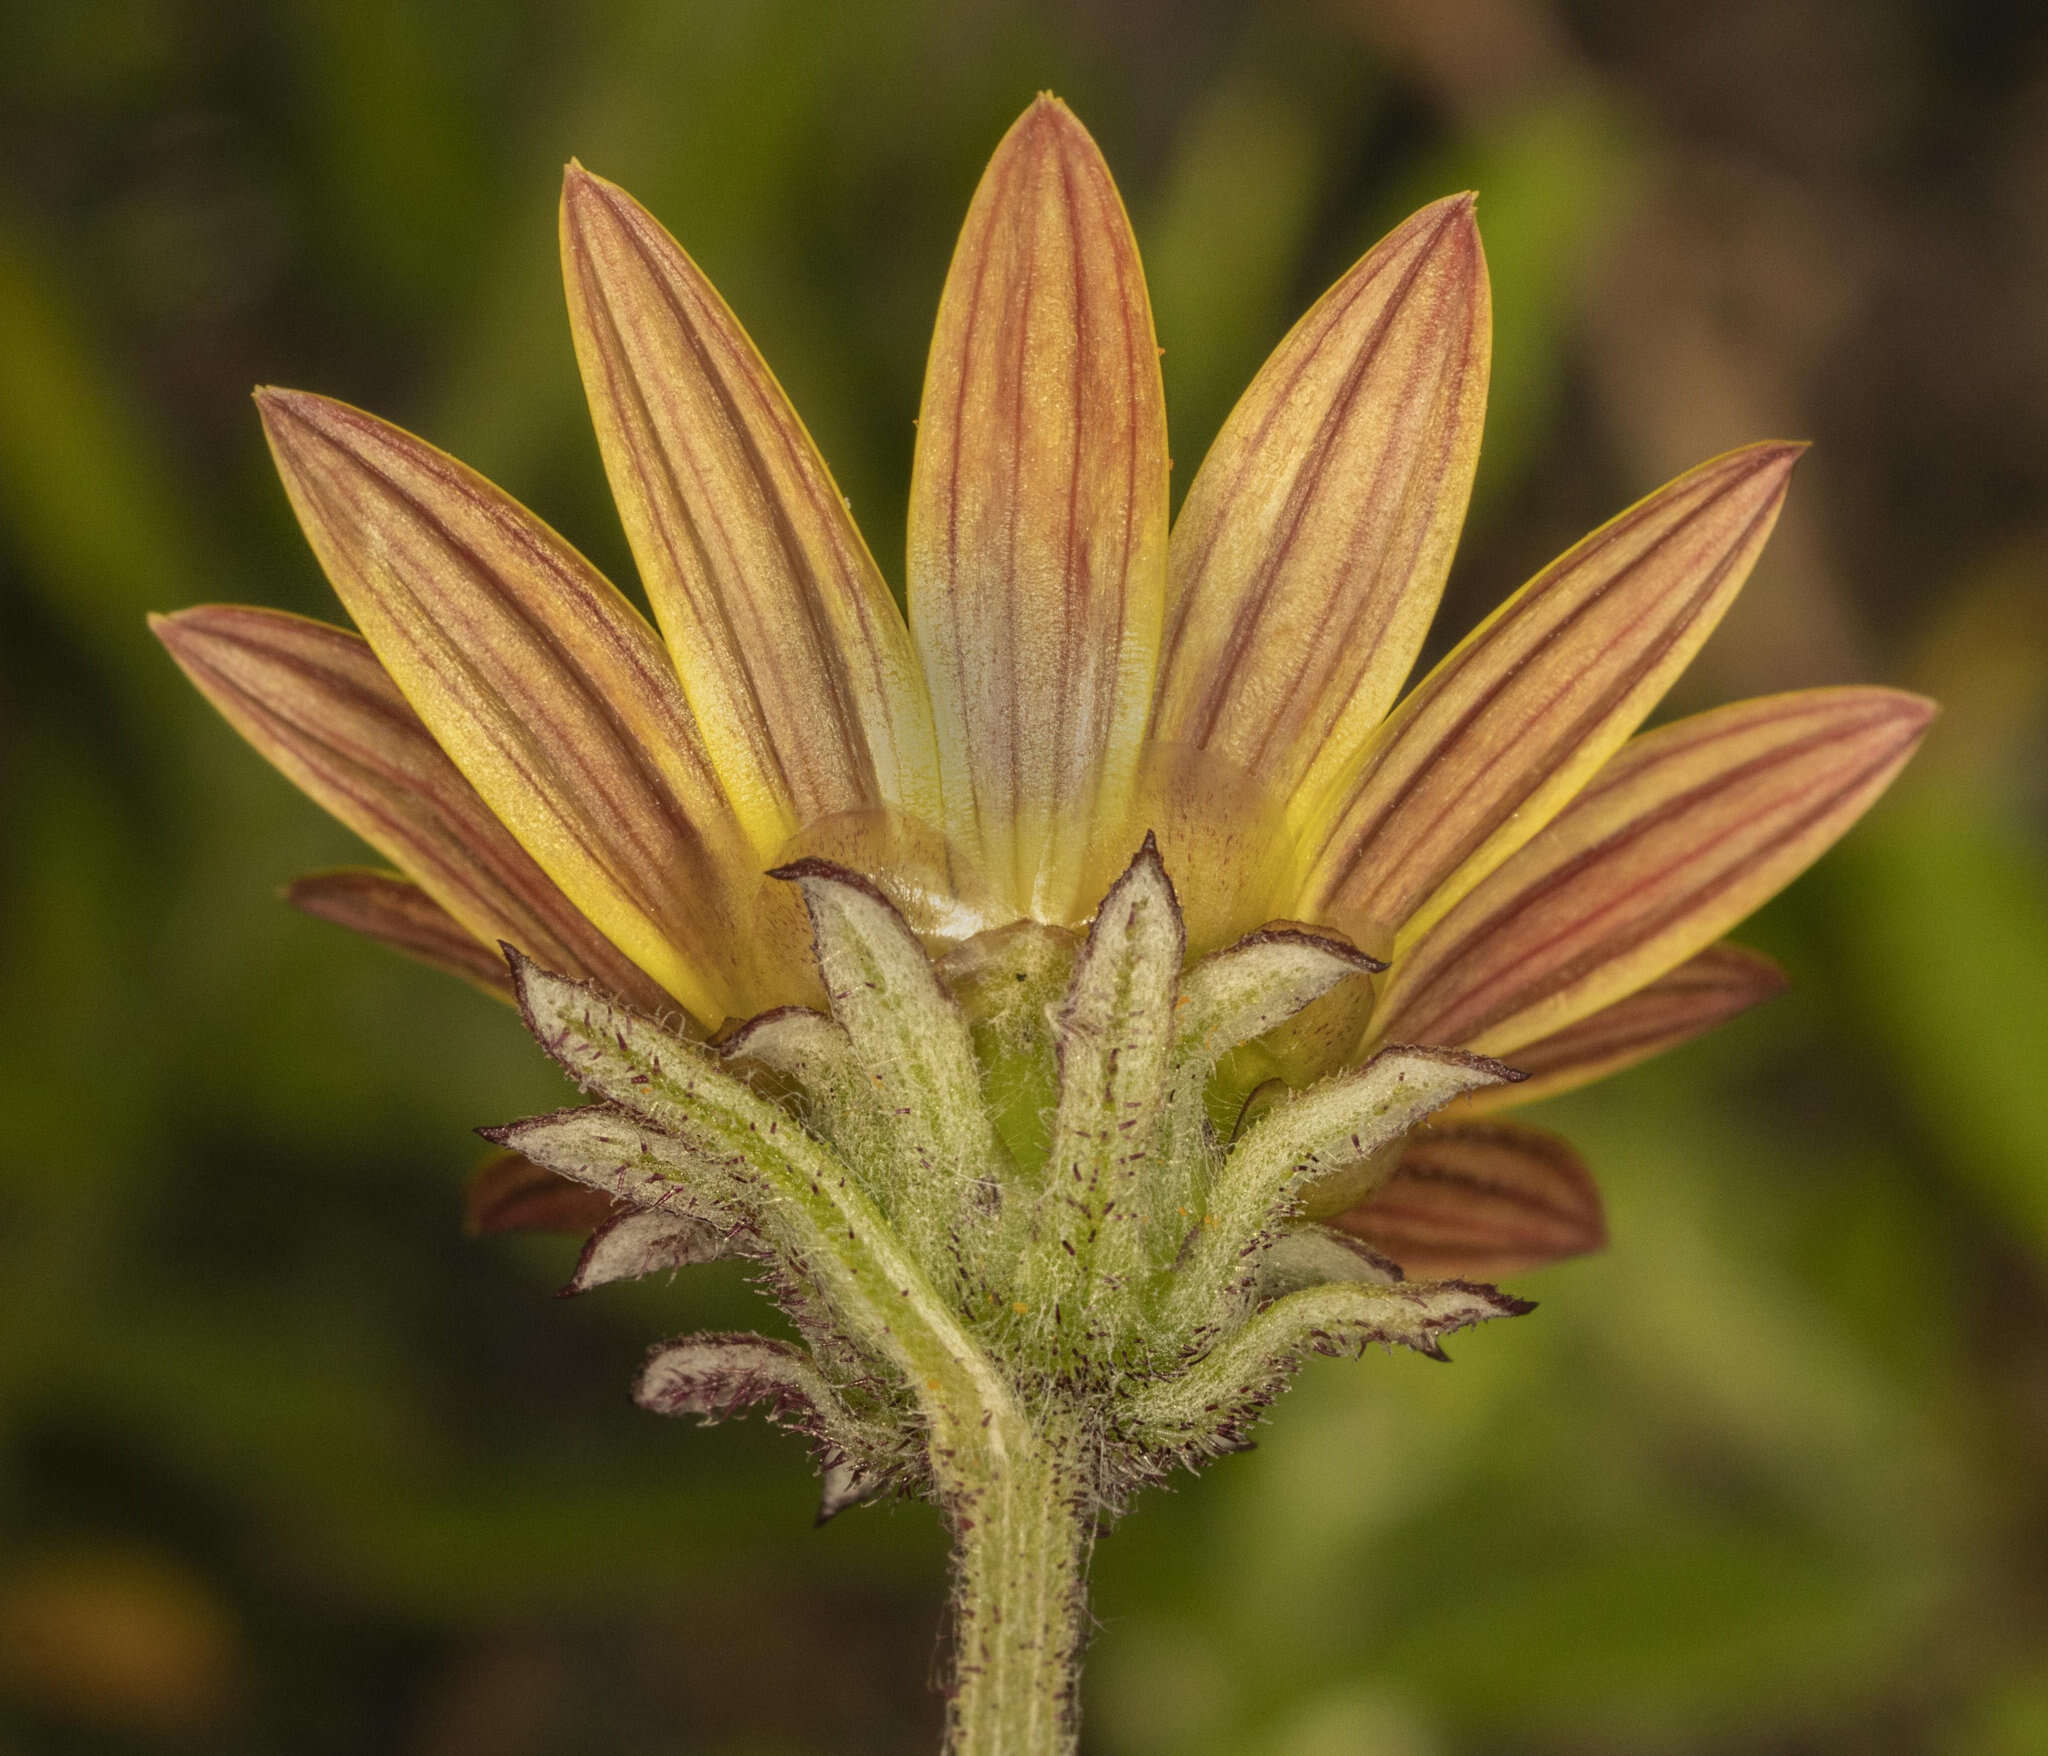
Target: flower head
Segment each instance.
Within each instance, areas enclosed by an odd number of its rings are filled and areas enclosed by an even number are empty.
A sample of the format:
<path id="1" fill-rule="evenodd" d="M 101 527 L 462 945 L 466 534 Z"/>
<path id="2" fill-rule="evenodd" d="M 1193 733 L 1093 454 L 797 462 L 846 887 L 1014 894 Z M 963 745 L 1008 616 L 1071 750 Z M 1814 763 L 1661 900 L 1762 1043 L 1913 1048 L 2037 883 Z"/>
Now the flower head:
<path id="1" fill-rule="evenodd" d="M 1598 1194 L 1567 1143 L 1482 1112 L 1596 1077 L 1692 1036 L 1776 989 L 1775 968 L 1718 937 L 1837 838 L 1908 759 L 1932 708 L 1885 689 L 1808 690 L 1638 729 L 1738 591 L 1778 512 L 1798 446 L 1761 444 L 1700 465 L 1546 567 L 1403 696 L 1443 584 L 1474 472 L 1488 367 L 1489 291 L 1470 197 L 1440 201 L 1393 231 L 1301 320 L 1243 396 L 1171 521 L 1159 358 L 1135 243 L 1106 166 L 1073 116 L 1046 97 L 1010 129 L 974 198 L 942 297 L 917 435 L 903 617 L 819 455 L 741 327 L 676 243 L 622 191 L 571 165 L 561 219 L 572 328 L 601 446 L 655 625 L 535 516 L 429 445 L 352 408 L 301 392 L 258 393 L 276 461 L 313 548 L 361 634 L 252 608 L 197 608 L 157 622 L 170 652 L 246 737 L 397 868 L 311 876 L 292 900 L 514 996 L 534 1037 L 596 1102 L 485 1132 L 510 1150 L 473 1188 L 477 1224 L 595 1226 L 569 1290 L 730 1254 L 753 1261 L 801 1339 L 693 1334 L 657 1348 L 638 1381 L 643 1407 L 715 1418 L 752 1404 L 807 1434 L 820 1457 L 826 1515 L 884 1489 L 935 1496 L 957 1542 L 952 1751 L 1071 1751 L 1088 1545 L 1137 1486 L 1234 1449 L 1304 1356 L 1386 1344 L 1441 1358 L 1445 1335 L 1532 1307 L 1475 1280 L 1590 1249 L 1604 1236 Z"/>
<path id="2" fill-rule="evenodd" d="M 797 887 L 768 876 L 821 861 L 864 876 L 968 989 L 975 945 L 1049 932 L 1068 947 L 1148 835 L 1171 882 L 1187 956 L 1217 951 L 1277 919 L 1305 924 L 1384 971 L 1345 983 L 1232 1055 L 1221 1075 L 1229 1110 L 1271 1077 L 1292 1087 L 1397 1043 L 1497 1056 L 1532 1075 L 1520 1093 L 1566 1089 L 1685 1040 L 1776 990 L 1776 970 L 1720 937 L 1837 838 L 1905 763 L 1933 709 L 1897 691 L 1838 687 L 1744 702 L 1640 733 L 1645 718 L 1727 609 L 1772 527 L 1800 446 L 1762 443 L 1704 463 L 1620 515 L 1535 576 L 1403 696 L 1448 570 L 1478 454 L 1489 358 L 1490 294 L 1470 196 L 1434 203 L 1379 242 L 1294 328 L 1244 394 L 1171 521 L 1160 359 L 1135 242 L 1104 160 L 1065 106 L 1041 97 L 1005 136 L 974 198 L 942 297 L 922 403 L 910 500 L 906 620 L 800 420 L 733 315 L 677 243 L 623 191 L 572 164 L 562 193 L 561 244 L 573 335 L 604 459 L 655 625 L 537 517 L 424 441 L 325 397 L 265 389 L 257 400 L 292 505 L 359 634 L 260 609 L 201 607 L 156 622 L 177 662 L 252 743 L 397 868 L 302 879 L 292 900 L 489 985 L 507 987 L 498 943 L 651 1013 L 680 1008 L 695 1033 L 819 995 Z M 1409 1144 L 1345 1223 L 1416 1261 L 1496 1267 L 1549 1258 L 1598 1240 L 1598 1204 L 1562 1142 L 1464 1114 Z M 1459 1100 L 1468 1114 L 1508 1097 L 1493 1085 Z"/>

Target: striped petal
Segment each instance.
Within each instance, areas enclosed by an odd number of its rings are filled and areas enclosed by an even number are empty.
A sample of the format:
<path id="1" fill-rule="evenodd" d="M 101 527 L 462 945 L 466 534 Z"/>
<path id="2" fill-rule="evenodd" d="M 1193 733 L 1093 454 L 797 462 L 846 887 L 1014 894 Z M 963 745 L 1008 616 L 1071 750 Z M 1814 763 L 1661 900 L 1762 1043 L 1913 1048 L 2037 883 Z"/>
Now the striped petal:
<path id="1" fill-rule="evenodd" d="M 1413 664 L 1441 594 L 1476 466 L 1490 361 L 1489 286 L 1469 195 L 1426 207 L 1376 246 L 1298 323 L 1266 364 L 1222 429 L 1190 490 L 1172 535 L 1169 598 L 1153 736 L 1206 749 L 1287 800 L 1292 824 L 1322 820 Z"/>
<path id="2" fill-rule="evenodd" d="M 509 940 L 550 968 L 584 975 L 636 1005 L 661 1005 L 661 989 L 588 922 L 502 825 L 441 749 L 362 639 L 340 628 L 271 610 L 240 606 L 204 606 L 152 619 L 151 626 L 188 677 L 251 744 L 309 796 L 401 869 L 419 888 L 423 902 L 444 912 L 503 975 L 496 944 Z M 360 887 L 348 903 L 330 884 L 321 907 L 293 892 L 298 905 L 395 943 L 404 939 L 387 909 L 381 932 L 363 911 L 374 903 Z M 405 948 L 426 955 L 418 938 Z"/>
<path id="3" fill-rule="evenodd" d="M 1783 991 L 1787 980 L 1781 967 L 1763 954 L 1726 941 L 1708 947 L 1646 986 L 1563 1029 L 1514 1051 L 1513 1064 L 1530 1077 L 1520 1086 L 1471 1093 L 1456 1106 L 1457 1114 L 1466 1115 L 1522 1104 L 1575 1089 L 1653 1057 L 1700 1036 Z"/>
<path id="4" fill-rule="evenodd" d="M 657 635 L 623 598 L 555 533 L 473 472 L 416 438 L 350 407 L 298 392 L 258 393 L 274 457 L 305 531 L 342 601 L 411 707 L 496 816 L 597 928 L 706 1024 L 741 1009 L 751 863 Z"/>
<path id="5" fill-rule="evenodd" d="M 1110 174 L 1092 140 L 1061 103 L 1042 97 L 1005 136 L 971 204 L 942 299 L 925 383 L 909 512 L 909 597 L 912 634 L 931 689 L 948 830 L 1019 912 L 1055 922 L 1081 919 L 1105 889 L 1121 849 L 1153 678 L 1165 586 L 1168 469 L 1164 405 L 1153 328 L 1135 244 Z"/>
<path id="6" fill-rule="evenodd" d="M 1872 803 L 1908 759 L 1933 715 L 1933 703 L 1900 692 L 1870 688 L 1815 689 L 1743 702 L 1668 725 L 1626 745 L 1569 808 L 1435 924 L 1394 965 L 1371 1024 L 1374 1040 L 1455 1044 L 1500 1057 L 1555 1033 L 1631 994 L 1693 955 L 1797 876 Z"/>
<path id="7" fill-rule="evenodd" d="M 508 1002 L 514 998 L 509 970 L 499 952 L 477 939 L 417 885 L 398 873 L 356 868 L 308 874 L 287 886 L 286 900 L 301 912 L 360 933 L 420 962 L 463 979 Z"/>
<path id="8" fill-rule="evenodd" d="M 1728 454 L 1681 477 L 1591 535 L 1512 596 L 1408 695 L 1369 747 L 1360 775 L 1309 882 L 1306 909 L 1316 918 L 1414 937 L 1555 815 L 1625 742 L 1706 639 L 1743 584 L 1777 516 L 1800 445 L 1765 444 Z"/>
<path id="9" fill-rule="evenodd" d="M 623 191 L 572 164 L 562 190 L 561 245 L 572 331 L 609 479 L 651 602 L 712 764 L 764 863 L 776 857 L 797 829 L 822 817 L 892 805 L 935 822 L 938 783 L 929 709 L 904 622 L 812 440 L 735 317 L 669 233 Z"/>
<path id="10" fill-rule="evenodd" d="M 575 1182 L 516 1153 L 508 1151 L 497 1154 L 480 1166 L 470 1179 L 464 1194 L 465 1230 L 471 1237 L 530 1231 L 576 1233 L 607 1225 L 622 1209 L 611 1195 Z"/>
<path id="11" fill-rule="evenodd" d="M 1411 1136 L 1393 1173 L 1366 1202 L 1329 1222 L 1400 1263 L 1405 1276 L 1418 1279 L 1465 1277 L 1488 1280 L 1600 1249 L 1608 1241 L 1603 1208 L 1597 1187 L 1570 1142 L 1531 1127 L 1493 1123 L 1432 1125 Z"/>

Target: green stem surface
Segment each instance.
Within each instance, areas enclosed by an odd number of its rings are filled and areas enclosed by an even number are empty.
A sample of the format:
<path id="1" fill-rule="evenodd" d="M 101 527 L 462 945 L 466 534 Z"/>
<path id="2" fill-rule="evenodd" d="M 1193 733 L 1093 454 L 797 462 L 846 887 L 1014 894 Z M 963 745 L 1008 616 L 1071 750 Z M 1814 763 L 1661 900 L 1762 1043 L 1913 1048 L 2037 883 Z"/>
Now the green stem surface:
<path id="1" fill-rule="evenodd" d="M 954 1673 L 947 1749 L 950 1756 L 1068 1756 L 1078 1745 L 1077 1693 L 1087 1565 L 1092 1545 L 1096 1486 L 1086 1445 L 1065 1425 L 1032 1426 L 1020 1416 L 980 1429 L 987 1443 L 968 1441 L 939 1460 L 941 1493 L 955 1540 Z"/>

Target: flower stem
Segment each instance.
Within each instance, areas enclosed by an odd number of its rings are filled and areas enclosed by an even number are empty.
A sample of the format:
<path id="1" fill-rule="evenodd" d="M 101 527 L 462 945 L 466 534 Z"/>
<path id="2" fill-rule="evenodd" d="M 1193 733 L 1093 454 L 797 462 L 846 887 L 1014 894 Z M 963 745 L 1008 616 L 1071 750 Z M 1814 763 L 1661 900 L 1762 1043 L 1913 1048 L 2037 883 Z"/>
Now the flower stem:
<path id="1" fill-rule="evenodd" d="M 1015 1418 L 983 1430 L 989 1443 L 964 1445 L 942 1460 L 943 1497 L 955 1541 L 954 1670 L 948 1756 L 1066 1756 L 1077 1747 L 1077 1694 L 1086 1569 L 1093 1538 L 1094 1489 L 1087 1450 L 1076 1433 Z"/>

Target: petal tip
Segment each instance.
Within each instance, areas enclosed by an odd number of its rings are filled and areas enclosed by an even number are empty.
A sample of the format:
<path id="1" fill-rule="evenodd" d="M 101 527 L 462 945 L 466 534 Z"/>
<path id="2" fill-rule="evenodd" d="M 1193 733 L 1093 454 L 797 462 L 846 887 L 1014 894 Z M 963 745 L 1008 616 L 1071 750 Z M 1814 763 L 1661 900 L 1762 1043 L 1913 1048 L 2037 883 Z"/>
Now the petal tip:
<path id="1" fill-rule="evenodd" d="M 1791 986 L 1791 976 L 1783 965 L 1761 953 L 1750 952 L 1745 959 L 1741 973 L 1741 985 L 1748 1005 L 1760 1004 L 1787 992 Z"/>
<path id="2" fill-rule="evenodd" d="M 1895 690 L 1889 692 L 1901 709 L 1903 717 L 1919 728 L 1924 728 L 1932 723 L 1942 712 L 1941 704 L 1932 698 L 1909 691 Z"/>
<path id="3" fill-rule="evenodd" d="M 1757 475 L 1774 483 L 1781 492 L 1793 469 L 1811 448 L 1812 442 L 1807 440 L 1763 440 L 1729 454 L 1731 462 L 1738 462 Z"/>
<path id="4" fill-rule="evenodd" d="M 247 612 L 244 606 L 204 604 L 169 612 L 149 612 L 145 618 L 148 629 L 178 663 L 187 668 L 208 648 L 235 644 L 234 624 Z"/>
<path id="5" fill-rule="evenodd" d="M 274 444 L 285 445 L 295 429 L 330 434 L 347 416 L 358 413 L 345 404 L 313 392 L 267 385 L 258 387 L 253 395 L 263 427 Z"/>
<path id="6" fill-rule="evenodd" d="M 1042 91 L 1022 113 L 1007 135 L 1004 146 L 1057 154 L 1080 154 L 1092 160 L 1101 159 L 1100 151 L 1091 134 L 1066 102 L 1050 91 Z"/>
<path id="7" fill-rule="evenodd" d="M 1420 210 L 1411 222 L 1419 230 L 1428 229 L 1430 234 L 1421 252 L 1427 256 L 1455 249 L 1459 253 L 1461 265 L 1467 273 L 1474 272 L 1483 256 L 1476 213 L 1477 192 L 1465 191 L 1437 199 Z"/>
<path id="8" fill-rule="evenodd" d="M 565 212 L 582 212 L 594 207 L 613 207 L 632 200 L 618 184 L 590 170 L 579 159 L 571 158 L 564 167 L 561 199 Z"/>
<path id="9" fill-rule="evenodd" d="M 1894 735 L 1900 748 L 1910 751 L 1923 737 L 1942 711 L 1940 703 L 1930 697 L 1909 690 L 1880 686 L 1869 686 L 1850 691 L 1869 701 L 1871 712 L 1865 725 L 1870 731 L 1888 730 Z"/>

